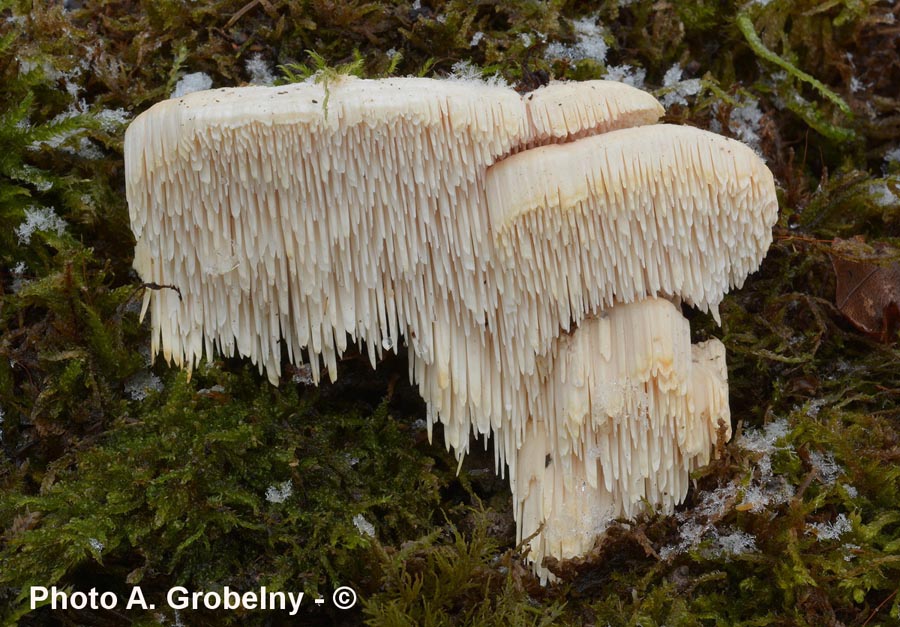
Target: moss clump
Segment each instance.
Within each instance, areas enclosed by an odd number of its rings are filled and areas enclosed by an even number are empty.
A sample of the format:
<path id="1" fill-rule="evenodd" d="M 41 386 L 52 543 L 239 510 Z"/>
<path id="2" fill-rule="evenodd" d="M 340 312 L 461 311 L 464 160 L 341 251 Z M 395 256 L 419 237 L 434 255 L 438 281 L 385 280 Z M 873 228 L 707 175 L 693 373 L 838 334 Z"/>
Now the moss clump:
<path id="1" fill-rule="evenodd" d="M 415 447 L 414 434 L 390 416 L 386 400 L 367 413 L 354 405 L 289 386 L 277 390 L 261 384 L 258 378 L 240 370 L 234 373 L 211 368 L 188 382 L 183 374 L 168 373 L 161 389 L 133 402 L 90 446 L 74 447 L 46 467 L 37 494 L 26 494 L 30 472 L 15 472 L 0 500 L 0 520 L 8 530 L 0 563 L 0 586 L 27 591 L 30 586 L 115 581 L 114 591 L 127 597 L 130 585 L 142 584 L 145 594 L 161 599 L 172 583 L 198 590 L 232 587 L 300 590 L 312 595 L 340 581 L 352 581 L 367 590 L 376 585 L 380 564 L 369 536 L 353 522 L 357 515 L 374 522 L 381 542 L 393 543 L 429 530 L 442 483 L 430 459 Z M 14 606 L 24 600 L 15 594 Z"/>

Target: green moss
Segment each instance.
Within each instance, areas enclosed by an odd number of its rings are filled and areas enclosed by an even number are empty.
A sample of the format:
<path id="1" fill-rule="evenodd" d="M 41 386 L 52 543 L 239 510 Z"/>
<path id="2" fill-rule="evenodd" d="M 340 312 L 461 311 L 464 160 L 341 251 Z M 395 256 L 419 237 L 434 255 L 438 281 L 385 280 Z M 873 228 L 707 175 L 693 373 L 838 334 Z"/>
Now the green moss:
<path id="1" fill-rule="evenodd" d="M 537 608 L 514 575 L 522 576 L 521 556 L 511 552 L 500 554 L 497 542 L 489 533 L 491 518 L 482 510 L 476 509 L 471 512 L 471 533 L 465 535 L 452 524 L 402 548 L 399 552 L 383 551 L 384 589 L 365 602 L 365 611 L 369 625 L 416 626 L 461 625 L 554 625 L 561 618 L 563 608 L 559 602 L 551 602 Z"/>
<path id="2" fill-rule="evenodd" d="M 314 592 L 358 577 L 361 563 L 377 571 L 378 562 L 371 550 L 372 541 L 354 526 L 352 518 L 359 514 L 376 523 L 379 539 L 391 543 L 429 529 L 432 512 L 439 501 L 440 478 L 432 473 L 432 461 L 411 447 L 411 435 L 389 415 L 386 402 L 367 415 L 353 410 L 321 417 L 315 393 L 299 396 L 297 388 L 269 389 L 247 374 L 229 374 L 211 369 L 188 383 L 184 375 L 171 376 L 163 394 L 153 393 L 144 401 L 131 403 L 128 414 L 115 422 L 94 446 L 67 454 L 48 466 L 39 494 L 5 494 L 0 500 L 0 520 L 8 529 L 29 512 L 40 512 L 39 525 L 10 535 L 0 559 L 0 584 L 26 590 L 29 585 L 64 585 L 116 574 L 120 579 L 115 591 L 122 592 L 125 585 L 142 583 L 161 596 L 160 577 L 198 589 L 227 585 L 243 590 L 249 585 Z M 76 383 L 81 374 L 79 365 L 69 365 L 63 377 Z"/>

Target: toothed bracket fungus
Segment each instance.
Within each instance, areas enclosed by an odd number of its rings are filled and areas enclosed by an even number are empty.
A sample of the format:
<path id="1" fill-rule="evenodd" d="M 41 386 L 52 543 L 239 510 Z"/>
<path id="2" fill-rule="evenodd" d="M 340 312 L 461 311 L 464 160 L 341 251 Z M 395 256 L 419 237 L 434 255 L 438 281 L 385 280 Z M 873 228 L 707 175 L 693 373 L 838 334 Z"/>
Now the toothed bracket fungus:
<path id="1" fill-rule="evenodd" d="M 644 499 L 669 511 L 686 496 L 690 471 L 709 461 L 720 419 L 730 425 L 724 347 L 715 339 L 693 346 L 680 302 L 716 313 L 724 294 L 758 267 L 769 245 L 777 210 L 772 174 L 750 149 L 735 141 L 693 128 L 656 124 L 663 110 L 651 95 L 616 82 L 557 83 L 522 96 L 511 89 L 474 82 L 420 79 L 363 80 L 344 78 L 325 86 L 317 84 L 219 89 L 161 102 L 136 118 L 126 133 L 125 150 L 128 203 L 136 244 L 135 266 L 144 281 L 181 289 L 146 292 L 144 308 L 152 318 L 152 352 L 188 370 L 216 352 L 247 357 L 278 384 L 284 345 L 291 363 L 308 357 L 317 384 L 322 364 L 333 381 L 337 359 L 351 341 L 364 345 L 373 366 L 385 351 L 407 345 L 411 376 L 427 404 L 429 437 L 435 421 L 443 423 L 446 443 L 461 460 L 473 435 L 493 438 L 497 470 L 509 473 L 519 540 L 531 536 L 529 558 L 544 581 L 543 556 L 572 557 L 586 552 L 611 519 L 636 514 Z"/>

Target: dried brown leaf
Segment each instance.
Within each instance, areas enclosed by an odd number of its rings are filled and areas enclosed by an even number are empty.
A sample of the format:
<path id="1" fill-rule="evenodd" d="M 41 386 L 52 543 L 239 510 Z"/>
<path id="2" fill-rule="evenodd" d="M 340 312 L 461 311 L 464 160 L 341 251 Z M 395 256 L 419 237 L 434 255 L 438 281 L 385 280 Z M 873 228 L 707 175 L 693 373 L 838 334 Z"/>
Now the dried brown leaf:
<path id="1" fill-rule="evenodd" d="M 897 331 L 900 327 L 900 250 L 885 243 L 867 244 L 860 237 L 847 240 L 835 239 L 832 248 L 831 257 L 837 280 L 836 293 L 836 305 L 843 315 L 857 328 L 881 342 L 890 342 L 897 339 Z"/>

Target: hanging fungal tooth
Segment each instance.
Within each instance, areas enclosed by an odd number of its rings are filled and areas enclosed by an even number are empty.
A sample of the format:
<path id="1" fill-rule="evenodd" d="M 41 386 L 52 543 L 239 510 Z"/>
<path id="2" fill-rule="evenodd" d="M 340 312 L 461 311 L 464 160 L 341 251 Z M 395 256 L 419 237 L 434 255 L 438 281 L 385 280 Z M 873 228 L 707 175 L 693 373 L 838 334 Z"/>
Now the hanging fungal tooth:
<path id="1" fill-rule="evenodd" d="M 144 281 L 180 288 L 147 291 L 141 311 L 151 315 L 151 350 L 177 366 L 192 368 L 216 350 L 247 357 L 276 384 L 281 371 L 281 338 L 293 363 L 306 359 L 317 384 L 323 367 L 332 381 L 348 341 L 363 344 L 372 363 L 405 342 L 410 358 L 410 375 L 426 401 L 429 439 L 435 422 L 444 424 L 445 441 L 461 461 L 472 434 L 493 438 L 498 473 L 509 477 L 519 540 L 531 535 L 529 559 L 544 582 L 550 577 L 542 557 L 568 558 L 586 552 L 612 518 L 635 515 L 644 498 L 668 511 L 685 497 L 690 471 L 709 460 L 719 419 L 729 424 L 724 348 L 716 339 L 691 347 L 689 325 L 679 310 L 681 301 L 714 312 L 729 288 L 738 285 L 763 259 L 777 211 L 772 175 L 749 147 L 693 128 L 655 124 L 664 111 L 651 95 L 617 82 L 554 83 L 526 95 L 477 82 L 412 79 L 361 80 L 347 77 L 328 81 L 328 115 L 323 84 L 301 84 L 198 92 L 157 104 L 132 122 L 125 136 L 126 191 L 136 244 L 134 266 Z"/>

